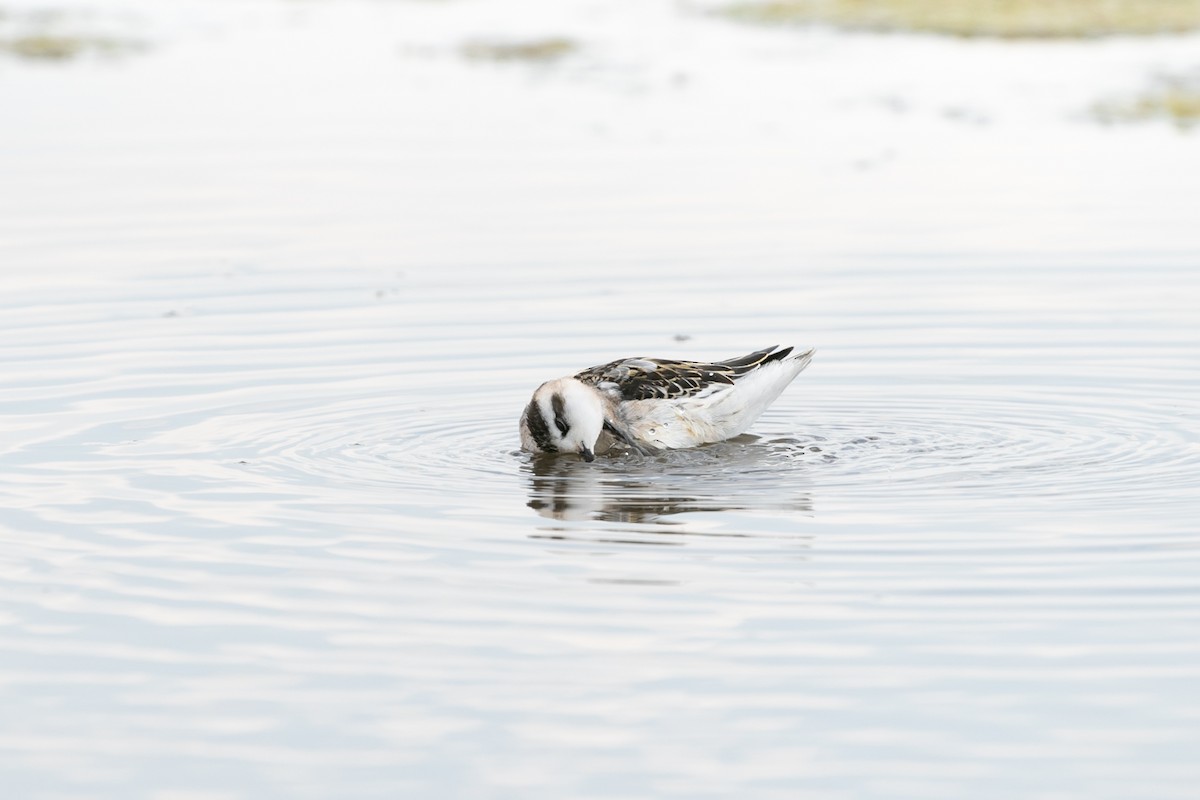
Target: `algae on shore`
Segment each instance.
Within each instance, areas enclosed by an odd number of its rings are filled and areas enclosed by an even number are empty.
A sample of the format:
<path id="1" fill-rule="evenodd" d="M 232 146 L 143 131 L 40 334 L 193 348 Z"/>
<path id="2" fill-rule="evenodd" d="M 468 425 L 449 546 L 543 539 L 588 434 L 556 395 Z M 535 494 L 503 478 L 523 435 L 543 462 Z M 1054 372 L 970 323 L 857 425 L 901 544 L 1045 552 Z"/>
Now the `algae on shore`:
<path id="1" fill-rule="evenodd" d="M 962 0 L 953 3 L 942 0 L 740 0 L 717 8 L 716 13 L 729 19 L 760 24 L 827 24 L 846 29 L 875 31 L 920 32 L 954 36 L 1017 39 L 1073 39 L 1120 35 L 1146 35 L 1200 30 L 1200 0 Z"/>
<path id="2" fill-rule="evenodd" d="M 547 62 L 556 60 L 577 51 L 580 46 L 574 41 L 564 37 L 550 37 L 525 40 L 473 40 L 464 44 L 460 50 L 467 59 L 486 61 L 503 61 Z"/>
<path id="3" fill-rule="evenodd" d="M 20 57 L 33 59 L 62 60 L 76 56 L 83 48 L 82 42 L 76 37 L 55 36 L 47 34 L 37 34 L 17 37 L 13 39 L 0 41 L 0 50 L 4 50 Z"/>
<path id="4" fill-rule="evenodd" d="M 1099 102 L 1092 109 L 1092 116 L 1104 124 L 1112 124 L 1158 120 L 1167 120 L 1182 130 L 1189 130 L 1200 125 L 1200 74 L 1186 76 L 1160 77 L 1150 86 L 1135 96 Z"/>
<path id="5" fill-rule="evenodd" d="M 67 61 L 83 55 L 118 56 L 146 51 L 150 45 L 139 37 L 126 35 L 124 31 L 130 26 L 128 19 L 82 10 L 76 11 L 50 7 L 15 11 L 0 7 L 0 56 L 8 56 L 26 60 L 53 62 Z"/>
<path id="6" fill-rule="evenodd" d="M 0 40 L 0 52 L 6 52 L 17 57 L 35 60 L 60 61 L 70 59 L 86 53 L 94 53 L 99 55 L 114 56 L 143 51 L 147 46 L 140 41 L 108 37 L 46 33 L 33 33 Z"/>

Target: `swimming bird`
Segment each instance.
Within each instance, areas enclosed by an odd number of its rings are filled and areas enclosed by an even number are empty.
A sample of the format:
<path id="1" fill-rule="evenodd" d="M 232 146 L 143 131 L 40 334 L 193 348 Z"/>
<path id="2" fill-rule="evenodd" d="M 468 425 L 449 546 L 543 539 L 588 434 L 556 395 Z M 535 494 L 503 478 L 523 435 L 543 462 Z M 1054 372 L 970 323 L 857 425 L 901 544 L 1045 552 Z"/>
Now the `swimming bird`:
<path id="1" fill-rule="evenodd" d="M 576 453 L 586 462 L 620 444 L 643 455 L 665 449 L 686 448 L 728 439 L 744 432 L 810 362 L 815 350 L 793 353 L 793 348 L 774 346 L 739 357 L 710 363 L 638 357 L 622 359 L 583 370 L 575 375 L 551 380 L 539 386 L 521 415 L 519 427 L 522 448 L 533 453 Z"/>

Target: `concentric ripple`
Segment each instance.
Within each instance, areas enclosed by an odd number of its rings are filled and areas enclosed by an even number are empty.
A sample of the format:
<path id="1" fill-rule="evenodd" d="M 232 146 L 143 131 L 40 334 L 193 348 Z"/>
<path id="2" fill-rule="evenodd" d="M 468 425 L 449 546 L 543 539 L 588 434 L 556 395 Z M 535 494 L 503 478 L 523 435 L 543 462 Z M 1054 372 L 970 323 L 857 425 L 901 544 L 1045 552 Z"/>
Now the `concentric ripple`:
<path id="1" fill-rule="evenodd" d="M 471 498 L 480 504 L 512 497 L 516 477 L 531 509 L 546 517 L 638 522 L 664 521 L 686 512 L 759 511 L 811 513 L 827 500 L 955 512 L 967 509 L 1023 513 L 1038 507 L 1097 509 L 1157 508 L 1190 501 L 1200 463 L 1200 450 L 1180 404 L 1112 390 L 1064 392 L 1036 386 L 1008 386 L 1000 397 L 961 392 L 880 395 L 875 391 L 822 389 L 818 397 L 801 380 L 746 436 L 710 446 L 643 457 L 628 453 L 606 456 L 587 466 L 571 456 L 536 457 L 516 451 L 515 420 L 523 399 L 520 385 L 480 394 L 466 380 L 443 380 L 414 402 L 383 394 L 255 415 L 222 427 L 229 437 L 217 449 L 247 453 L 260 470 L 293 480 L 329 481 L 401 493 L 411 502 L 445 503 L 448 498 Z"/>
<path id="2" fill-rule="evenodd" d="M 1195 499 L 1200 489 L 1200 437 L 1189 351 L 1151 329 L 1115 363 L 1083 352 L 1042 354 L 1043 329 L 1023 333 L 1020 370 L 979 344 L 1008 320 L 959 321 L 959 363 L 905 315 L 890 319 L 890 336 L 910 339 L 900 351 L 880 347 L 876 317 L 834 303 L 794 340 L 828 346 L 747 435 L 705 447 L 646 456 L 536 457 L 517 449 L 517 417 L 535 385 L 558 372 L 624 354 L 727 354 L 776 341 L 794 323 L 790 304 L 692 280 L 687 301 L 739 298 L 763 311 L 753 319 L 652 315 L 653 302 L 631 296 L 621 317 L 542 280 L 503 284 L 520 302 L 497 304 L 487 283 L 393 286 L 394 277 L 233 274 L 61 294 L 1 297 L 0 348 L 7 364 L 0 494 L 8 556 L 0 562 L 0 629 L 17 718 L 31 723 L 48 754 L 77 771 L 108 761 L 107 740 L 150 775 L 161 757 L 180 764 L 223 747 L 225 769 L 274 775 L 280 764 L 325 759 L 338 786 L 368 759 L 394 787 L 453 750 L 472 768 L 511 758 L 537 773 L 547 753 L 585 775 L 571 796 L 608 783 L 614 765 L 654 755 L 668 775 L 689 777 L 695 758 L 663 746 L 711 730 L 693 743 L 707 762 L 722 764 L 731 730 L 749 753 L 774 752 L 781 735 L 812 753 L 832 751 L 851 782 L 863 771 L 903 780 L 911 766 L 876 755 L 878 737 L 929 738 L 921 764 L 990 729 L 1006 732 L 962 754 L 974 770 L 992 769 L 995 751 L 1070 759 L 1083 751 L 1088 768 L 1115 751 L 1131 765 L 1144 755 L 1125 737 L 1130 714 L 1165 733 L 1191 765 L 1178 715 L 1200 655 L 1191 635 L 1197 618 Z M 1047 718 L 1092 725 L 1109 702 L 1125 703 L 1089 747 L 1044 733 Z M 97 681 L 122 691 L 86 691 L 82 715 L 61 699 Z M 946 774 L 944 796 L 976 796 L 956 774 Z M 677 342 L 673 330 L 710 329 L 703 342 Z M 26 768 L 44 778 L 45 753 L 29 752 Z M 672 287 L 645 284 L 654 299 Z"/>
<path id="3" fill-rule="evenodd" d="M 929 516 L 1030 513 L 1035 510 L 1126 510 L 1171 517 L 1191 501 L 1200 468 L 1196 415 L 1186 387 L 1131 388 L 1100 374 L 1060 384 L 1034 373 L 979 388 L 970 383 L 913 386 L 871 380 L 872 361 L 862 361 L 852 382 L 828 383 L 821 370 L 845 368 L 838 356 L 822 354 L 748 434 L 727 443 L 645 457 L 622 453 L 584 466 L 569 456 L 542 460 L 517 451 L 516 418 L 549 357 L 531 351 L 523 340 L 482 351 L 473 335 L 415 345 L 405 338 L 422 329 L 420 318 L 396 327 L 414 306 L 379 302 L 376 292 L 332 292 L 319 284 L 291 288 L 262 316 L 242 316 L 240 299 L 206 285 L 199 296 L 218 314 L 165 315 L 173 306 L 149 293 L 128 306 L 126 317 L 143 316 L 146 335 L 130 339 L 126 323 L 111 323 L 89 302 L 66 303 L 54 315 L 66 325 L 43 350 L 10 344 L 18 367 L 11 371 L 13 407 L 40 409 L 9 430 L 10 460 L 50 476 L 58 466 L 115 473 L 197 474 L 205 480 L 251 480 L 267 496 L 307 500 L 314 487 L 351 492 L 362 502 L 451 510 L 457 505 L 515 520 L 528 513 L 548 518 L 679 525 L 685 514 L 737 512 L 739 533 L 754 535 L 753 514 L 819 516 L 823 510 L 876 508 Z M 316 350 L 303 347 L 319 298 L 356 317 L 359 326 Z M 137 369 L 115 378 L 96 373 L 93 355 L 109 339 Z M 459 311 L 487 328 L 490 308 L 480 296 Z M 554 348 L 567 353 L 595 349 L 590 339 L 557 338 Z M 226 289 L 261 294 L 265 278 L 222 282 Z M 193 369 L 170 362 L 173 346 L 186 347 Z M 905 355 L 910 369 L 931 360 L 916 348 Z M 250 348 L 226 350 L 239 325 Z M 56 462 L 38 463 L 45 452 L 75 455 Z M 47 360 L 61 365 L 57 374 L 36 367 Z M 22 342 L 28 335 L 14 330 L 9 342 Z"/>

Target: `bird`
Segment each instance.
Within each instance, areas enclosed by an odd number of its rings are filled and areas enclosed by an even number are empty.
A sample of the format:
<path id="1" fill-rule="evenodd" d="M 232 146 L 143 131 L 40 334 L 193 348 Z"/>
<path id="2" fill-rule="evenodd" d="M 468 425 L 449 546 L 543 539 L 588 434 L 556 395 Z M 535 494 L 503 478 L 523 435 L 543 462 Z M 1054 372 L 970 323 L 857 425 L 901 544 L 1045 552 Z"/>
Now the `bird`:
<path id="1" fill-rule="evenodd" d="M 577 454 L 584 462 L 592 462 L 597 454 L 625 448 L 646 456 L 663 450 L 688 448 L 729 439 L 744 432 L 809 364 L 816 350 L 793 352 L 795 348 L 774 346 L 714 363 L 640 357 L 626 358 L 585 369 L 573 375 L 548 381 L 539 386 L 520 416 L 519 430 L 522 449 L 537 454 Z"/>

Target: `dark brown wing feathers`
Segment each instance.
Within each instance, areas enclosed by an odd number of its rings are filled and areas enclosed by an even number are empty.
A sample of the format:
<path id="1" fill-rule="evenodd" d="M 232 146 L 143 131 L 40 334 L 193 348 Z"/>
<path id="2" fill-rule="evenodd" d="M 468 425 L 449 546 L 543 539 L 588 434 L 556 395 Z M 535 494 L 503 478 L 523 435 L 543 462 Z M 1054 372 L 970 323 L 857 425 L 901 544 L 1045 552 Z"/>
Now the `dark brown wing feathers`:
<path id="1" fill-rule="evenodd" d="M 711 363 L 644 358 L 624 359 L 589 368 L 577 374 L 576 378 L 606 391 L 619 391 L 622 400 L 666 399 L 695 395 L 710 387 L 733 384 L 735 380 L 763 364 L 782 359 L 792 351 L 791 346 L 778 350 L 773 346 L 747 355 Z"/>

